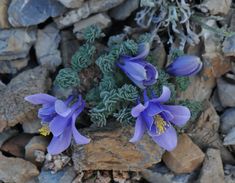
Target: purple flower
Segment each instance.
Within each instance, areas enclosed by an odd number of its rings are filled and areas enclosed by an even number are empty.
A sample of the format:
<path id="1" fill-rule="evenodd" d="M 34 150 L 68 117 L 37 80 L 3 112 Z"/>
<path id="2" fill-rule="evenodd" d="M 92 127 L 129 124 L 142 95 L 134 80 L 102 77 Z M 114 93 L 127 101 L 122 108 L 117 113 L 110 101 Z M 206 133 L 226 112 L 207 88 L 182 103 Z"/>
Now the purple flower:
<path id="1" fill-rule="evenodd" d="M 202 63 L 199 57 L 195 56 L 188 55 L 184 55 L 177 58 L 166 68 L 166 71 L 170 74 L 176 76 L 191 76 L 195 75 L 200 71 L 202 67 Z"/>
<path id="2" fill-rule="evenodd" d="M 149 51 L 149 45 L 147 44 L 140 44 L 139 47 L 139 53 L 138 55 L 134 57 L 128 56 L 121 56 L 117 64 L 124 73 L 139 87 L 143 89 L 147 87 L 156 83 L 158 77 L 158 73 L 155 67 L 151 64 L 145 61 L 144 58 L 148 55 Z"/>
<path id="3" fill-rule="evenodd" d="M 24 99 L 33 104 L 42 104 L 42 108 L 39 109 L 38 114 L 39 118 L 42 119 L 42 122 L 48 125 L 49 128 L 53 135 L 53 137 L 47 149 L 50 154 L 58 154 L 62 152 L 68 148 L 71 142 L 72 136 L 73 136 L 77 144 L 87 144 L 91 140 L 83 136 L 77 131 L 75 124 L 78 116 L 83 110 L 85 106 L 85 103 L 81 96 L 77 99 L 71 95 L 66 101 L 59 100 L 56 98 L 47 94 L 36 94 L 28 96 Z"/>
<path id="4" fill-rule="evenodd" d="M 130 141 L 131 142 L 136 142 L 140 140 L 146 131 L 158 145 L 168 151 L 172 151 L 176 147 L 177 143 L 177 135 L 175 130 L 172 124 L 182 127 L 190 118 L 190 112 L 188 108 L 183 106 L 175 105 L 168 105 L 162 104 L 169 100 L 171 93 L 168 87 L 163 86 L 163 92 L 159 98 L 154 97 L 151 99 L 148 98 L 146 92 L 144 92 L 144 105 L 140 103 L 132 109 L 131 113 L 133 117 L 136 117 L 135 131 L 134 135 Z"/>

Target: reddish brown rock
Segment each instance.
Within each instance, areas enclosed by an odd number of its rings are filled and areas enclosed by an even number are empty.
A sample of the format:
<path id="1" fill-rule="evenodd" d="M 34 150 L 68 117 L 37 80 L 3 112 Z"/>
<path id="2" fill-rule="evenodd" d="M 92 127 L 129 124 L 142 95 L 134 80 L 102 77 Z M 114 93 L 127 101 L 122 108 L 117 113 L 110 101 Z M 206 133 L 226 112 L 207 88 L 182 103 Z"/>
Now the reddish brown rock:
<path id="1" fill-rule="evenodd" d="M 21 133 L 23 134 L 19 134 L 13 137 L 8 140 L 2 145 L 1 150 L 9 153 L 15 156 L 23 158 L 25 153 L 25 149 L 24 149 L 26 145 L 30 140 L 32 137 L 32 135 L 30 134 L 25 134 Z"/>
<path id="2" fill-rule="evenodd" d="M 204 161 L 202 169 L 200 174 L 199 183 L 224 183 L 224 173 L 223 166 L 220 154 L 220 151 L 216 149 L 211 149 L 209 148 L 206 153 L 205 161 Z"/>
<path id="3" fill-rule="evenodd" d="M 133 134 L 133 130 L 129 127 L 122 128 L 112 123 L 110 127 L 103 128 L 99 130 L 97 129 L 90 129 L 86 134 L 93 140 L 88 144 L 83 146 L 79 145 L 73 145 L 73 157 L 74 166 L 76 170 L 109 170 L 132 171 L 139 171 L 149 167 L 161 161 L 161 158 L 163 151 L 157 144 L 153 142 L 149 136 L 145 135 L 142 140 L 135 144 L 130 143 L 129 140 Z"/>
<path id="4" fill-rule="evenodd" d="M 185 134 L 183 134 L 179 136 L 178 143 L 177 147 L 174 150 L 170 152 L 166 152 L 163 156 L 163 160 L 170 170 L 171 169 L 173 172 L 178 173 L 189 173 L 193 171 L 199 167 L 202 163 L 204 159 L 205 155 L 204 154 L 198 146 L 192 142 L 192 140 Z"/>
<path id="5" fill-rule="evenodd" d="M 0 180 L 4 182 L 19 183 L 24 183 L 26 182 L 35 176 L 37 176 L 39 173 L 38 168 L 37 170 L 36 166 L 29 162 L 19 158 L 10 158 L 6 157 L 1 154 L 0 155 Z"/>
<path id="6" fill-rule="evenodd" d="M 204 111 L 201 115 L 196 123 L 192 123 L 187 132 L 190 137 L 192 138 L 193 142 L 197 144 L 200 148 L 205 149 L 209 147 L 220 149 L 222 158 L 224 162 L 231 163 L 235 163 L 235 161 L 233 157 L 229 151 L 224 147 L 221 139 L 218 133 L 218 129 L 220 124 L 220 119 L 214 108 L 210 102 L 206 102 L 204 105 Z"/>
<path id="7" fill-rule="evenodd" d="M 38 107 L 27 102 L 24 99 L 25 96 L 37 93 L 46 93 L 50 85 L 50 81 L 48 78 L 48 72 L 45 68 L 41 67 L 36 67 L 36 68 L 25 71 L 21 73 L 10 81 L 5 90 L 0 91 L 1 100 L 0 101 L 0 133 L 7 127 L 15 126 L 16 124 L 25 122 L 30 121 L 36 118 L 37 109 Z"/>

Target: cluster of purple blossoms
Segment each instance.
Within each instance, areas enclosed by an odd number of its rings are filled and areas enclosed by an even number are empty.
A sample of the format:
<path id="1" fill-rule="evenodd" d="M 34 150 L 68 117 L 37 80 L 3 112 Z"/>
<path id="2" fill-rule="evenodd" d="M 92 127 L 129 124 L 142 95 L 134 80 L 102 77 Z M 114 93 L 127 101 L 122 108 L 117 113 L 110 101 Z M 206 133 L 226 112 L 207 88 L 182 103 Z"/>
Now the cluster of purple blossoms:
<path id="1" fill-rule="evenodd" d="M 73 96 L 68 97 L 68 99 L 64 101 L 58 99 L 50 95 L 41 93 L 39 94 L 32 95 L 25 97 L 25 100 L 33 104 L 42 104 L 42 108 L 39 109 L 38 113 L 38 117 L 42 120 L 42 124 L 48 127 L 51 133 L 52 131 L 53 137 L 47 149 L 50 154 L 58 154 L 62 152 L 68 148 L 71 142 L 72 136 L 77 144 L 86 144 L 90 142 L 90 139 L 87 138 L 79 133 L 76 128 L 75 124 L 76 120 L 79 115 L 83 110 L 85 106 L 85 102 L 80 95 L 77 99 Z"/>
<path id="2" fill-rule="evenodd" d="M 137 56 L 133 57 L 125 55 L 121 56 L 117 63 L 117 65 L 139 88 L 144 89 L 143 98 L 144 103 L 139 102 L 135 107 L 133 107 L 131 112 L 132 116 L 136 118 L 135 131 L 134 135 L 130 142 L 138 142 L 146 131 L 152 139 L 161 147 L 169 151 L 173 150 L 177 144 L 177 133 L 173 126 L 174 125 L 181 127 L 190 119 L 190 112 L 188 108 L 180 105 L 170 105 L 164 104 L 169 100 L 171 93 L 168 87 L 163 86 L 163 91 L 160 97 L 156 97 L 153 93 L 150 99 L 147 95 L 146 88 L 156 83 L 157 82 L 158 74 L 157 69 L 151 64 L 144 60 L 148 54 L 150 48 L 149 44 L 139 44 L 139 52 Z M 41 104 L 42 106 L 38 112 L 38 116 L 42 121 L 43 127 L 41 130 L 42 134 L 47 135 L 51 132 L 53 137 L 47 149 L 50 154 L 59 154 L 68 148 L 71 142 L 72 136 L 77 144 L 86 144 L 90 142 L 90 139 L 80 134 L 77 130 L 75 125 L 77 117 L 83 110 L 85 106 L 85 102 L 79 94 L 79 97 L 71 96 L 64 101 L 57 99 L 57 98 L 47 94 L 36 94 L 25 97 L 25 100 L 36 105 Z M 177 58 L 165 69 L 168 73 L 174 76 L 189 76 L 197 74 L 202 69 L 202 64 L 199 57 L 186 55 Z"/>

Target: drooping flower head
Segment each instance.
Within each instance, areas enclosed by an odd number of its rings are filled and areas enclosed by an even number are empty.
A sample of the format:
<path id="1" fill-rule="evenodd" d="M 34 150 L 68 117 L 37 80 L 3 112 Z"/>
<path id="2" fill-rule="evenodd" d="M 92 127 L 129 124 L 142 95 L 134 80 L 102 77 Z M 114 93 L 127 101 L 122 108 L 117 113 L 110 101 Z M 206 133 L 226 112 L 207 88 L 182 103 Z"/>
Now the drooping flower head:
<path id="1" fill-rule="evenodd" d="M 168 87 L 163 86 L 163 91 L 160 97 L 153 96 L 152 99 L 149 99 L 145 90 L 144 95 L 144 104 L 139 103 L 137 106 L 133 107 L 131 112 L 132 116 L 136 118 L 135 131 L 134 135 L 130 142 L 136 142 L 140 140 L 146 131 L 158 145 L 168 151 L 172 151 L 177 145 L 177 135 L 175 130 L 172 124 L 181 127 L 190 119 L 190 112 L 188 108 L 183 106 L 177 105 L 165 105 L 164 103 L 168 101 L 170 97 L 171 93 Z"/>
<path id="2" fill-rule="evenodd" d="M 166 71 L 170 74 L 174 76 L 191 76 L 195 75 L 202 69 L 202 65 L 203 65 L 199 57 L 195 56 L 187 55 L 182 55 L 184 56 L 177 57 L 166 69 Z"/>
<path id="3" fill-rule="evenodd" d="M 137 86 L 143 89 L 147 87 L 156 83 L 158 77 L 158 73 L 155 67 L 151 64 L 145 61 L 144 58 L 148 55 L 149 51 L 149 44 L 140 44 L 139 46 L 138 55 L 134 57 L 128 56 L 121 56 L 118 62 L 117 61 L 117 66 L 134 82 Z"/>
<path id="4" fill-rule="evenodd" d="M 73 96 L 68 97 L 68 99 L 64 101 L 60 100 L 55 97 L 51 96 L 47 94 L 36 94 L 25 97 L 25 100 L 33 104 L 42 104 L 42 108 L 40 108 L 38 112 L 38 116 L 50 131 L 54 135 L 47 149 L 50 154 L 58 154 L 62 152 L 68 148 L 71 142 L 72 136 L 73 136 L 77 144 L 87 144 L 91 140 L 82 135 L 78 132 L 75 125 L 76 119 L 83 110 L 85 106 L 85 103 L 81 96 L 77 98 Z M 47 129 L 41 129 L 42 134 L 47 134 Z"/>

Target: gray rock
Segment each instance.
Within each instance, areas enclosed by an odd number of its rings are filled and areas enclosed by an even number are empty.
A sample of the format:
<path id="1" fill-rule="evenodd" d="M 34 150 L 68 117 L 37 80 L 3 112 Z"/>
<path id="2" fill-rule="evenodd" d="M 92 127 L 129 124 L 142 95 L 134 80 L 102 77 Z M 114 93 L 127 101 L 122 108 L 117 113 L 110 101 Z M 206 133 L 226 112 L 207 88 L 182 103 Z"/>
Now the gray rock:
<path id="1" fill-rule="evenodd" d="M 224 183 L 224 175 L 223 166 L 220 154 L 220 150 L 214 149 L 209 148 L 207 151 L 205 160 L 202 167 L 198 183 Z"/>
<path id="2" fill-rule="evenodd" d="M 235 94 L 234 96 L 235 90 L 235 85 L 233 84 L 231 84 L 224 80 L 220 78 L 220 79 L 217 80 L 217 84 L 218 90 L 219 98 L 223 107 L 235 107 Z"/>
<path id="3" fill-rule="evenodd" d="M 18 131 L 13 129 L 9 129 L 1 133 L 0 134 L 0 148 L 4 143 L 5 142 L 9 139 L 14 136 L 18 133 Z"/>
<path id="4" fill-rule="evenodd" d="M 0 92 L 0 96 L 2 97 L 0 101 L 0 132 L 2 132 L 5 128 L 9 127 L 14 126 L 19 123 L 23 123 L 31 120 L 35 120 L 37 115 L 37 111 L 38 107 L 27 102 L 24 99 L 25 96 L 37 93 L 43 93 L 47 92 L 47 91 L 50 86 L 50 81 L 48 77 L 48 71 L 44 68 L 39 66 L 33 69 L 28 70 L 21 73 L 11 80 L 9 84 L 7 85 L 6 89 Z"/>
<path id="5" fill-rule="evenodd" d="M 223 47 L 222 49 L 225 56 L 235 56 L 235 35 L 228 37 L 226 37 L 223 43 Z"/>
<path id="6" fill-rule="evenodd" d="M 60 2 L 66 7 L 69 8 L 77 8 L 81 7 L 84 1 L 85 0 L 57 0 Z"/>
<path id="7" fill-rule="evenodd" d="M 38 168 L 37 170 L 36 166 L 29 162 L 19 158 L 10 158 L 6 157 L 1 154 L 0 155 L 0 180 L 4 181 L 5 182 L 23 183 L 28 181 L 29 180 L 33 177 L 38 175 L 39 173 Z"/>
<path id="8" fill-rule="evenodd" d="M 219 99 L 218 91 L 219 90 L 215 89 L 211 98 L 210 101 L 215 109 L 216 109 L 216 111 L 222 112 L 224 109 L 222 105 L 221 104 L 220 100 Z"/>
<path id="9" fill-rule="evenodd" d="M 82 6 L 80 8 L 73 10 L 70 11 L 66 13 L 62 16 L 54 19 L 58 27 L 62 29 L 63 28 L 67 27 L 81 20 L 82 19 L 86 18 L 91 14 L 102 12 L 106 11 L 122 3 L 125 0 L 111 0 L 113 1 L 107 0 L 89 0 L 85 2 L 84 2 Z"/>
<path id="10" fill-rule="evenodd" d="M 55 17 L 61 14 L 65 11 L 65 7 L 60 3 L 56 0 L 48 0 L 44 1 L 32 0 L 12 0 L 9 7 L 8 12 L 8 19 L 10 23 L 13 27 L 27 26 L 36 25 L 43 22 L 50 17 Z"/>
<path id="11" fill-rule="evenodd" d="M 0 80 L 0 91 L 2 91 L 6 89 L 6 85 Z"/>
<path id="12" fill-rule="evenodd" d="M 206 12 L 208 12 L 213 15 L 217 15 L 219 14 L 226 15 L 228 12 L 230 8 L 232 1 L 233 0 L 205 0 L 201 3 L 199 7 L 200 7 L 201 11 Z"/>
<path id="13" fill-rule="evenodd" d="M 118 20 L 124 20 L 131 15 L 132 12 L 136 10 L 139 6 L 140 2 L 139 0 L 127 0 L 123 2 L 123 3 L 118 6 L 114 8 L 110 11 L 110 16 L 115 19 Z"/>
<path id="14" fill-rule="evenodd" d="M 48 145 L 49 143 L 48 138 L 41 136 L 34 136 L 28 143 L 25 147 L 25 159 L 26 159 L 32 162 L 36 162 L 36 152 L 39 151 L 44 152 L 45 154 Z"/>
<path id="15" fill-rule="evenodd" d="M 223 144 L 226 145 L 235 145 L 235 127 L 234 127 L 228 132 L 229 133 L 225 136 Z"/>
<path id="16" fill-rule="evenodd" d="M 226 110 L 225 110 L 223 114 L 221 115 L 220 122 L 220 130 L 223 134 L 227 134 L 234 126 L 235 128 L 235 108 L 231 108 Z"/>
<path id="17" fill-rule="evenodd" d="M 71 59 L 74 54 L 78 49 L 80 45 L 78 40 L 76 38 L 72 32 L 73 31 L 67 30 L 62 30 L 61 33 L 61 42 L 60 46 L 62 58 L 62 60 L 64 67 L 68 67 L 70 65 Z"/>
<path id="18" fill-rule="evenodd" d="M 10 26 L 9 22 L 8 21 L 8 13 L 7 15 L 8 6 L 10 2 L 10 0 L 1 0 L 0 3 L 0 28 L 9 28 Z"/>
<path id="19" fill-rule="evenodd" d="M 96 25 L 100 27 L 102 29 L 104 29 L 110 26 L 112 22 L 111 21 L 111 20 L 107 14 L 103 13 L 100 13 L 93 16 L 90 16 L 89 18 L 82 20 L 74 24 L 74 28 L 73 31 L 76 35 L 77 38 L 81 40 L 82 38 L 82 31 L 87 27 L 92 25 Z"/>
<path id="20" fill-rule="evenodd" d="M 22 125 L 23 131 L 26 133 L 34 134 L 35 133 L 40 133 L 37 131 L 41 128 L 41 124 L 40 120 L 36 119 L 38 120 L 24 122 Z"/>
<path id="21" fill-rule="evenodd" d="M 0 65 L 1 65 L 0 69 L 0 73 L 3 74 L 15 74 L 20 70 L 27 66 L 28 64 L 29 58 L 27 57 L 25 58 L 13 60 L 1 61 L 0 60 Z"/>
<path id="22" fill-rule="evenodd" d="M 61 39 L 59 32 L 59 31 L 54 23 L 48 25 L 43 29 L 42 30 L 38 30 L 37 35 L 37 40 L 35 46 L 36 54 L 38 61 L 41 65 L 45 65 L 48 69 L 53 70 L 55 70 L 57 66 L 58 66 L 62 63 L 61 59 L 61 55 L 59 50 L 58 49 L 59 44 Z"/>
<path id="23" fill-rule="evenodd" d="M 28 54 L 31 47 L 35 41 L 36 39 L 36 32 L 34 28 L 29 28 L 27 29 L 16 29 L 0 30 L 0 60 L 13 60 L 21 58 L 25 58 Z"/>
<path id="24" fill-rule="evenodd" d="M 38 175 L 39 183 L 71 183 L 76 176 L 76 173 L 72 167 L 68 167 L 64 168 L 64 169 L 53 174 L 50 171 L 42 170 L 39 176 Z"/>

